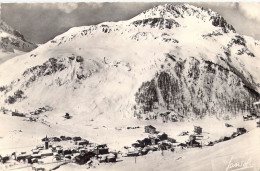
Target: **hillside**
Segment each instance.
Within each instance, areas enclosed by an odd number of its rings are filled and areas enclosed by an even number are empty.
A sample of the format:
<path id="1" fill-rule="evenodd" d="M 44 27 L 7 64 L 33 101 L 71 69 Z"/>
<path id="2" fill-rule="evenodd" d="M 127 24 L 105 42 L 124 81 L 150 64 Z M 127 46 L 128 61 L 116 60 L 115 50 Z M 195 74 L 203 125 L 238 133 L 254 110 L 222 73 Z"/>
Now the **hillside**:
<path id="1" fill-rule="evenodd" d="M 2 64 L 0 68 L 0 107 L 14 111 L 15 110 L 26 113 L 33 112 L 39 108 L 49 106 L 52 110 L 51 117 L 45 118 L 50 122 L 62 122 L 58 117 L 66 112 L 71 114 L 75 122 L 82 123 L 86 121 L 119 122 L 136 117 L 146 119 L 158 119 L 158 117 L 173 121 L 192 118 L 202 118 L 207 115 L 214 115 L 218 118 L 231 117 L 249 110 L 252 103 L 259 99 L 260 79 L 258 72 L 260 65 L 260 42 L 252 38 L 238 34 L 233 27 L 221 16 L 215 12 L 186 4 L 182 5 L 171 5 L 167 4 L 152 8 L 127 21 L 101 23 L 97 25 L 78 27 L 73 28 L 34 50 L 21 56 L 16 57 Z"/>

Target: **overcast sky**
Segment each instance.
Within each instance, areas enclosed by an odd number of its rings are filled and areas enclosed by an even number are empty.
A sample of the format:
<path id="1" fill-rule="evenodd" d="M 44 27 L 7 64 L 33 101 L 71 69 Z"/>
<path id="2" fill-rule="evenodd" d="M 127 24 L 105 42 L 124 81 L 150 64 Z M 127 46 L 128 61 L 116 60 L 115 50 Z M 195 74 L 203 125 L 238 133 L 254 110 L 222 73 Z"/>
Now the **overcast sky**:
<path id="1" fill-rule="evenodd" d="M 143 11 L 153 7 L 154 6 L 160 4 L 166 4 L 162 2 L 156 3 L 147 2 L 145 3 L 137 3 L 109 2 L 105 3 L 11 3 L 13 4 L 3 3 L 1 10 L 2 11 L 1 18 L 8 24 L 19 31 L 29 40 L 36 43 L 44 43 L 72 27 L 97 24 L 106 21 L 117 21 L 130 19 Z M 237 32 L 254 37 L 256 39 L 260 40 L 260 2 L 252 2 L 248 3 L 242 2 L 207 2 L 201 3 L 195 2 L 189 4 L 192 4 L 200 7 L 209 8 L 221 14 L 229 23 L 233 25 Z"/>

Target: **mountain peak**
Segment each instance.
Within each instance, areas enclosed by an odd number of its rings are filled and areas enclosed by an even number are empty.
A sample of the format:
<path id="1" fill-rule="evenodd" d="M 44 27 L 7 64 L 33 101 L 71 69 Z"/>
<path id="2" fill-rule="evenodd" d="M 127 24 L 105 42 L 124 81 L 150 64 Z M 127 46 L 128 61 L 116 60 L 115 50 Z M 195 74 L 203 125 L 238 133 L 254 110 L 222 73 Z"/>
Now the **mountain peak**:
<path id="1" fill-rule="evenodd" d="M 14 49 L 25 52 L 31 51 L 37 47 L 37 45 L 26 40 L 22 34 L 18 31 L 14 29 L 3 21 L 1 19 L 0 21 L 0 35 L 1 49 L 8 52 L 14 52 Z"/>
<path id="2" fill-rule="evenodd" d="M 169 4 L 159 5 L 145 11 L 140 14 L 132 19 L 132 20 L 136 20 L 152 18 L 156 18 L 173 19 L 179 22 L 179 20 L 186 20 L 190 19 L 194 20 L 198 22 L 208 22 L 212 25 L 216 27 L 222 27 L 223 32 L 227 33 L 231 32 L 235 33 L 235 30 L 232 25 L 228 24 L 227 22 L 222 16 L 215 12 L 210 9 L 205 9 L 202 7 L 198 7 L 188 4 L 184 3 L 186 4 L 177 4 L 179 5 Z"/>

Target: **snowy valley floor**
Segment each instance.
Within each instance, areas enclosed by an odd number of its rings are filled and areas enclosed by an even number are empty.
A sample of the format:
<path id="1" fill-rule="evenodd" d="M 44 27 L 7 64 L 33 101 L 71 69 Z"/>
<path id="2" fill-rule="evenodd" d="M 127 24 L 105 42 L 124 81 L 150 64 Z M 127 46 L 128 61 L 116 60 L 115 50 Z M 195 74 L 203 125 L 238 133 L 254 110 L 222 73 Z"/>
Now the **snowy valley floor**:
<path id="1" fill-rule="evenodd" d="M 102 163 L 90 168 L 90 170 L 111 170 L 115 171 L 124 170 L 170 170 L 185 171 L 189 170 L 216 171 L 226 170 L 228 165 L 232 171 L 232 163 L 242 162 L 248 170 L 259 170 L 260 166 L 260 128 L 256 128 L 256 120 L 243 121 L 241 116 L 232 120 L 226 121 L 221 121 L 211 118 L 191 122 L 169 123 L 164 123 L 153 121 L 138 121 L 138 120 L 123 122 L 120 125 L 109 121 L 106 125 L 93 122 L 76 124 L 73 119 L 57 123 L 49 121 L 50 127 L 38 122 L 30 122 L 26 121 L 22 118 L 0 114 L 0 154 L 4 155 L 9 154 L 15 151 L 25 151 L 43 143 L 41 139 L 46 136 L 55 136 L 60 137 L 61 135 L 70 136 L 80 136 L 92 142 L 99 143 L 106 143 L 111 150 L 123 151 L 125 146 L 129 146 L 136 141 L 148 137 L 148 133 L 144 133 L 144 126 L 149 125 L 156 127 L 158 131 L 167 133 L 170 137 L 174 138 L 179 142 L 185 142 L 189 136 L 177 136 L 183 131 L 187 131 L 192 132 L 194 125 L 202 126 L 204 138 L 203 143 L 220 139 L 222 137 L 231 135 L 239 127 L 245 127 L 249 132 L 230 140 L 218 143 L 213 146 L 206 146 L 202 148 L 190 148 L 182 150 L 176 150 L 175 152 L 167 151 L 162 152 L 160 151 L 150 153 L 144 156 L 140 156 L 135 159 L 134 157 L 119 157 L 118 162 L 106 164 Z M 86 165 L 80 166 L 70 162 L 69 164 L 62 166 L 58 169 L 67 171 L 74 170 L 84 170 L 88 167 Z M 127 129 L 128 126 L 138 126 L 141 128 L 135 129 Z M 232 127 L 225 127 L 226 122 L 234 126 Z M 32 170 L 28 167 L 20 170 Z"/>

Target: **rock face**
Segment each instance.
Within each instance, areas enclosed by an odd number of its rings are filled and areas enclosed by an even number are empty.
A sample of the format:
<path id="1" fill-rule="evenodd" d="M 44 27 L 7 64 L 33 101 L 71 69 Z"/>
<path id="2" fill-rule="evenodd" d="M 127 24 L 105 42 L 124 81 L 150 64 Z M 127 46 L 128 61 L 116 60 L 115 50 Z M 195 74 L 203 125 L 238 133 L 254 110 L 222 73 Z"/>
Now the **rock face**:
<path id="1" fill-rule="evenodd" d="M 9 58 L 7 57 L 18 55 L 25 52 L 28 52 L 36 48 L 37 46 L 37 45 L 26 40 L 25 39 L 23 35 L 16 30 L 15 30 L 5 23 L 4 21 L 0 20 L 0 53 L 1 55 L 0 60 L 0 64 L 1 62 L 1 61 L 5 61 Z M 7 59 L 2 59 L 5 58 Z"/>
<path id="2" fill-rule="evenodd" d="M 259 99 L 260 79 L 258 72 L 260 64 L 260 43 L 252 38 L 238 34 L 232 25 L 228 24 L 224 18 L 215 12 L 186 4 L 182 5 L 171 5 L 167 4 L 154 7 L 127 21 L 107 22 L 92 26 L 76 27 L 58 36 L 36 49 L 28 53 L 10 60 L 0 66 L 0 106 L 26 112 L 33 111 L 43 106 L 51 106 L 53 112 L 68 112 L 74 114 L 73 119 L 80 121 L 97 119 L 114 121 L 126 118 L 145 118 L 158 119 L 158 117 L 170 118 L 175 121 L 187 118 L 202 118 L 207 115 L 214 115 L 219 118 L 235 116 L 249 110 L 253 102 Z M 51 119 L 55 120 L 55 116 Z"/>
<path id="3" fill-rule="evenodd" d="M 169 111 L 174 111 L 175 113 L 179 113 L 183 116 L 190 117 L 202 118 L 206 115 L 215 115 L 220 118 L 230 113 L 234 115 L 250 110 L 252 103 L 259 99 L 259 93 L 251 90 L 250 85 L 241 78 L 230 68 L 225 68 L 210 61 L 199 60 L 193 57 L 190 57 L 183 61 L 165 62 L 166 68 L 156 74 L 153 79 L 142 84 L 135 96 L 138 108 L 136 112 L 139 117 L 148 112 L 158 111 L 158 108 L 163 108 Z"/>

